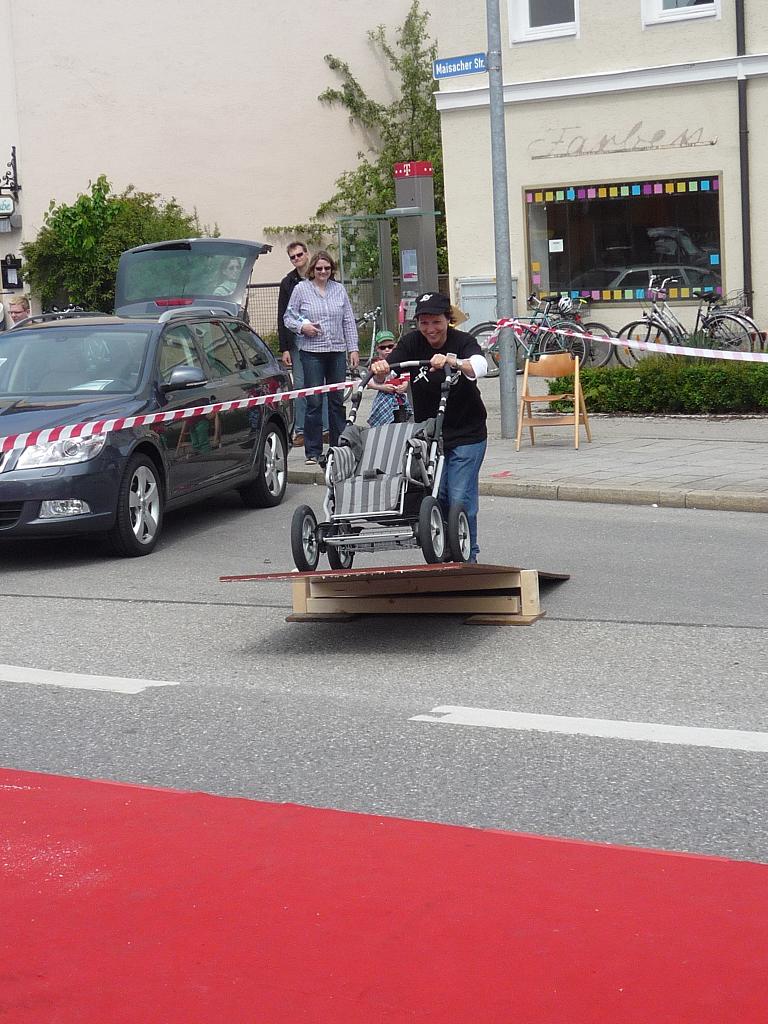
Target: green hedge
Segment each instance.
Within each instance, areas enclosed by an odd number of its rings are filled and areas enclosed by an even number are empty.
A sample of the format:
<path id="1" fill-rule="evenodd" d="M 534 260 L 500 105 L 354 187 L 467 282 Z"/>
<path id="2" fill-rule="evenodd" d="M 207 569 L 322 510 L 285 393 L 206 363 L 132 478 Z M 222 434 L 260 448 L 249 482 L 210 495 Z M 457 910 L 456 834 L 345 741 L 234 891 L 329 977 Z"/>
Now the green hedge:
<path id="1" fill-rule="evenodd" d="M 634 368 L 613 367 L 581 370 L 581 380 L 588 412 L 639 414 L 768 414 L 768 364 L 731 362 L 677 357 L 649 357 L 639 361 Z M 549 381 L 550 394 L 562 391 L 563 380 Z"/>

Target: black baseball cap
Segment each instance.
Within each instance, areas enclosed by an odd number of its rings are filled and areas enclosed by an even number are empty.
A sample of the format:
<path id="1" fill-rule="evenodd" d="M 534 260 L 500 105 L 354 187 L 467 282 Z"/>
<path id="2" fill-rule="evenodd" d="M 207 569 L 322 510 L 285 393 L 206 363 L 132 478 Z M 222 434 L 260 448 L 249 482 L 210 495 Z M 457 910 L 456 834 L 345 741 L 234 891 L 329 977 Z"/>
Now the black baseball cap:
<path id="1" fill-rule="evenodd" d="M 450 317 L 451 305 L 449 297 L 439 292 L 433 293 L 425 293 L 419 296 L 416 301 L 415 314 L 416 319 L 423 314 L 444 315 Z"/>

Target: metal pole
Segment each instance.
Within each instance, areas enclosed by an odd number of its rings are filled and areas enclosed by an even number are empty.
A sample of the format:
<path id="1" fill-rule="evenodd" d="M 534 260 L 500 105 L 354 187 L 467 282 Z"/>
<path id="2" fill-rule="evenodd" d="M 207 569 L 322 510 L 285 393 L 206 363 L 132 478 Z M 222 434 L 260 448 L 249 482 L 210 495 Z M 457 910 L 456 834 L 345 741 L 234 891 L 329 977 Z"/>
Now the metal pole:
<path id="1" fill-rule="evenodd" d="M 497 316 L 503 319 L 514 314 L 511 264 L 505 126 L 499 0 L 486 0 L 488 50 L 487 63 L 488 70 L 495 253 L 497 299 Z M 512 330 L 504 328 L 499 338 L 500 366 L 500 395 L 501 437 L 510 439 L 516 435 L 517 420 L 516 356 Z"/>
<path id="2" fill-rule="evenodd" d="M 752 248 L 751 235 L 751 187 L 749 157 L 749 132 L 746 78 L 740 73 L 737 83 L 741 201 L 743 284 L 747 306 L 752 307 L 753 301 Z M 746 55 L 746 37 L 745 32 L 746 24 L 744 0 L 736 0 L 735 10 L 736 18 L 736 30 L 737 56 Z"/>

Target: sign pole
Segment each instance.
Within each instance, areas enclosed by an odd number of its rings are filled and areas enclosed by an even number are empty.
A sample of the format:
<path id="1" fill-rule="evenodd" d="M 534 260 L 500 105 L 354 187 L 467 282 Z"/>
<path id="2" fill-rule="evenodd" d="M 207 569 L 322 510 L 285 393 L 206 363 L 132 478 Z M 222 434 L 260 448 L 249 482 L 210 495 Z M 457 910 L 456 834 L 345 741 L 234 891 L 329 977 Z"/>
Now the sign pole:
<path id="1" fill-rule="evenodd" d="M 495 259 L 497 290 L 497 317 L 506 318 L 514 316 L 510 239 L 506 147 L 499 0 L 486 0 L 488 50 L 487 65 L 489 80 L 489 96 Z M 512 330 L 504 327 L 499 335 L 500 369 L 500 402 L 501 436 L 506 439 L 516 437 L 517 423 L 516 347 Z"/>

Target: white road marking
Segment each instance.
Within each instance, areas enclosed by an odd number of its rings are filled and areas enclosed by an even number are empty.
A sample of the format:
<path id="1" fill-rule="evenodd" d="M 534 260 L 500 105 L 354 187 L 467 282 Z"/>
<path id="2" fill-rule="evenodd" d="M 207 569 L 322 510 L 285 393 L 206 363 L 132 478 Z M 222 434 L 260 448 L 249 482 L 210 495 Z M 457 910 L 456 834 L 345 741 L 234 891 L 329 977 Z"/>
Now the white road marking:
<path id="1" fill-rule="evenodd" d="M 680 726 L 653 723 L 557 716 L 458 706 L 439 706 L 432 709 L 431 713 L 414 716 L 409 720 L 466 726 L 590 736 L 603 738 L 707 747 L 756 752 L 768 752 L 768 733 L 737 730 Z"/>
<path id="2" fill-rule="evenodd" d="M 175 682 L 69 673 L 0 664 L 0 682 L 58 686 L 66 688 L 105 691 L 128 694 L 137 694 L 150 687 L 178 686 L 179 684 Z"/>

